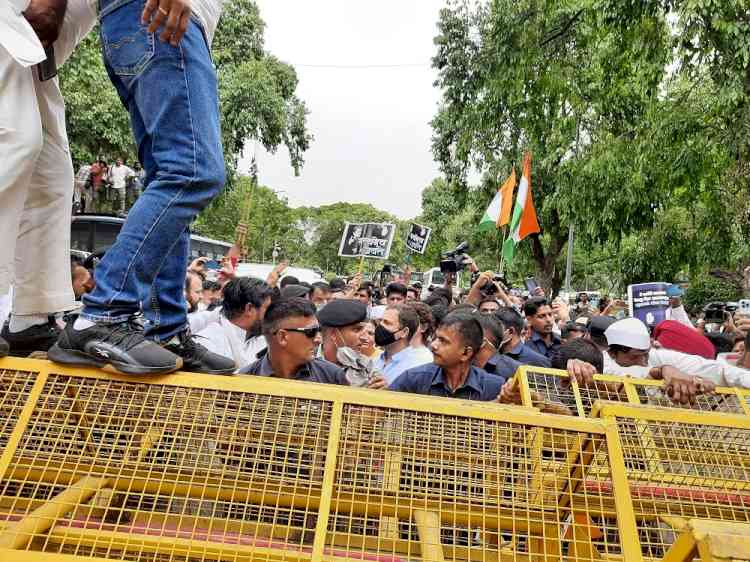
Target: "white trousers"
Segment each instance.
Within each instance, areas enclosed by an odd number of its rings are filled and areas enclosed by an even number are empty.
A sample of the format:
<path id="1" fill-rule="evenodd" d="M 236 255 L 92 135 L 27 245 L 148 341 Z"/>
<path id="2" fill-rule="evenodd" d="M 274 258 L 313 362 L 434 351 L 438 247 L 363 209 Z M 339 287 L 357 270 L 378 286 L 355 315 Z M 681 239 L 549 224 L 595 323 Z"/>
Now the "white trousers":
<path id="1" fill-rule="evenodd" d="M 14 286 L 13 313 L 18 315 L 55 313 L 75 308 L 70 269 L 70 228 L 73 186 L 73 170 L 65 127 L 64 102 L 56 79 L 39 83 L 35 68 L 23 68 L 0 45 L 0 294 L 6 294 L 10 285 Z"/>

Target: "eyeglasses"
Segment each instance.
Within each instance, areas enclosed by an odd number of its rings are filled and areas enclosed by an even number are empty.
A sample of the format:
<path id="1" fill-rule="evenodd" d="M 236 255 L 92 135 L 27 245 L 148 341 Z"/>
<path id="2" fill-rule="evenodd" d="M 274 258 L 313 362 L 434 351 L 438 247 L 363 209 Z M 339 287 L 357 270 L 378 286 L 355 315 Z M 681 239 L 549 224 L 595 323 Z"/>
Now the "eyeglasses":
<path id="1" fill-rule="evenodd" d="M 308 339 L 314 339 L 320 332 L 322 328 L 318 325 L 306 328 L 281 328 L 275 331 L 274 335 L 283 330 L 290 332 L 295 332 L 304 334 Z"/>

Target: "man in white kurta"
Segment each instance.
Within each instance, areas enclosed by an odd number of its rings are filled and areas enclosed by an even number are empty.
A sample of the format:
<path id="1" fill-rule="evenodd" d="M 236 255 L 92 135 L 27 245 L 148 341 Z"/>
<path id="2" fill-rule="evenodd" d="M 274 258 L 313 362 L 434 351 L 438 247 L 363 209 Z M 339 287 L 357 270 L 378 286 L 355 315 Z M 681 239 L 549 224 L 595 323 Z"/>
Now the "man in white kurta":
<path id="1" fill-rule="evenodd" d="M 31 340 L 54 343 L 54 328 L 48 322 L 48 315 L 75 308 L 69 258 L 70 240 L 70 221 L 73 187 L 73 172 L 65 125 L 65 109 L 57 78 L 41 82 L 34 66 L 46 58 L 41 42 L 23 14 L 38 0 L 0 0 L 0 241 L 0 294 L 6 294 L 10 286 L 14 287 L 11 319 L 3 334 L 11 344 L 11 354 Z M 87 0 L 69 0 L 60 34 L 53 45 L 58 68 L 68 59 L 75 47 L 96 22 L 95 6 Z"/>

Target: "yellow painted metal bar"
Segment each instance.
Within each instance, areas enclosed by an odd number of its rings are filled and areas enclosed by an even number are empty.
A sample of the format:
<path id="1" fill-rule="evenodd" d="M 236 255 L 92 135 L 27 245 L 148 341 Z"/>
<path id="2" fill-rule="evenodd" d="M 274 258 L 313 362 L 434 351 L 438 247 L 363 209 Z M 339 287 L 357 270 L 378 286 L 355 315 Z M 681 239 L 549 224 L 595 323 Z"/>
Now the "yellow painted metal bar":
<path id="1" fill-rule="evenodd" d="M 30 391 L 25 404 L 19 414 L 15 425 L 0 456 L 0 481 L 5 480 L 5 474 L 7 470 L 30 420 L 47 380 L 48 375 L 46 365 L 34 365 L 40 367 L 34 383 Z M 16 358 L 9 362 L 7 358 L 0 361 L 0 368 L 4 368 L 4 363 L 7 362 L 11 364 L 10 368 L 15 368 L 19 370 L 30 370 L 27 363 L 26 368 L 12 367 L 13 363 L 17 363 Z"/>
<path id="2" fill-rule="evenodd" d="M 23 518 L 8 525 L 0 536 L 0 548 L 17 549 L 22 549 L 36 536 L 48 531 L 62 515 L 75 509 L 78 505 L 87 501 L 107 483 L 107 479 L 87 477 L 80 480 Z"/>
<path id="3" fill-rule="evenodd" d="M 438 514 L 432 511 L 420 510 L 415 510 L 414 514 L 414 518 L 418 531 L 421 548 L 421 556 L 422 562 L 445 562 L 443 549 L 441 543 L 441 522 Z"/>
<path id="4" fill-rule="evenodd" d="M 617 506 L 617 521 L 623 558 L 629 562 L 638 562 L 643 560 L 633 505 L 629 487 L 626 467 L 624 461 L 622 446 L 615 419 L 609 418 L 606 422 L 606 443 L 608 452 L 614 499 Z"/>
<path id="5" fill-rule="evenodd" d="M 748 402 L 748 394 L 745 390 L 735 386 L 734 390 L 743 411 L 746 415 L 750 415 L 750 405 Z"/>
<path id="6" fill-rule="evenodd" d="M 327 534 L 333 489 L 335 478 L 339 445 L 342 433 L 343 405 L 340 401 L 333 405 L 330 424 L 322 486 L 322 492 L 318 508 L 317 520 L 312 555 L 313 562 L 321 561 L 323 555 Z"/>
<path id="7" fill-rule="evenodd" d="M 639 404 L 641 403 L 639 395 L 635 385 L 633 383 L 632 379 L 628 378 L 622 382 L 625 390 L 626 395 L 630 403 L 635 404 Z"/>
<path id="8" fill-rule="evenodd" d="M 522 405 L 529 407 L 533 407 L 533 403 L 531 395 L 527 371 L 526 367 L 523 366 L 518 368 L 513 380 L 515 385 L 518 385 L 521 397 Z"/>
<path id="9" fill-rule="evenodd" d="M 573 377 L 569 377 L 569 383 L 574 394 L 574 397 L 579 416 L 583 417 L 587 416 L 584 409 L 580 392 L 576 379 Z"/>
<path id="10" fill-rule="evenodd" d="M 677 408 L 660 407 L 601 401 L 596 401 L 595 406 L 596 413 L 600 417 L 625 417 L 653 421 L 723 427 L 738 429 L 750 429 L 750 416 L 721 412 L 708 412 Z"/>
<path id="11" fill-rule="evenodd" d="M 127 533 L 97 529 L 85 529 L 56 526 L 49 534 L 49 541 L 65 544 L 75 544 L 92 548 L 105 548 L 111 551 L 121 550 L 130 553 L 160 554 L 170 557 L 183 555 L 188 558 L 194 553 L 198 553 L 200 558 L 214 559 L 233 562 L 237 561 L 250 562 L 261 560 L 272 562 L 302 562 L 311 560 L 311 555 L 296 545 L 290 545 L 290 549 L 273 548 L 251 544 L 223 544 L 173 537 L 152 536 L 143 534 L 134 535 Z M 79 562 L 82 558 L 76 557 Z"/>

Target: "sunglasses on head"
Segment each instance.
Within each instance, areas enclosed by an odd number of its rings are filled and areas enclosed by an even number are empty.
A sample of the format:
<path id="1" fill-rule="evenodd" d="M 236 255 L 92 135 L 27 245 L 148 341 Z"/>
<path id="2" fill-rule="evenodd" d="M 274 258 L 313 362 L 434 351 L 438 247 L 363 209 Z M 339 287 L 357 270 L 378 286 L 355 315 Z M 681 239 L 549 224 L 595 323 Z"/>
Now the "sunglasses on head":
<path id="1" fill-rule="evenodd" d="M 307 338 L 312 339 L 316 337 L 320 332 L 322 328 L 318 325 L 307 328 L 282 328 L 273 333 L 275 334 L 282 330 L 290 332 L 295 332 L 304 334 Z"/>

